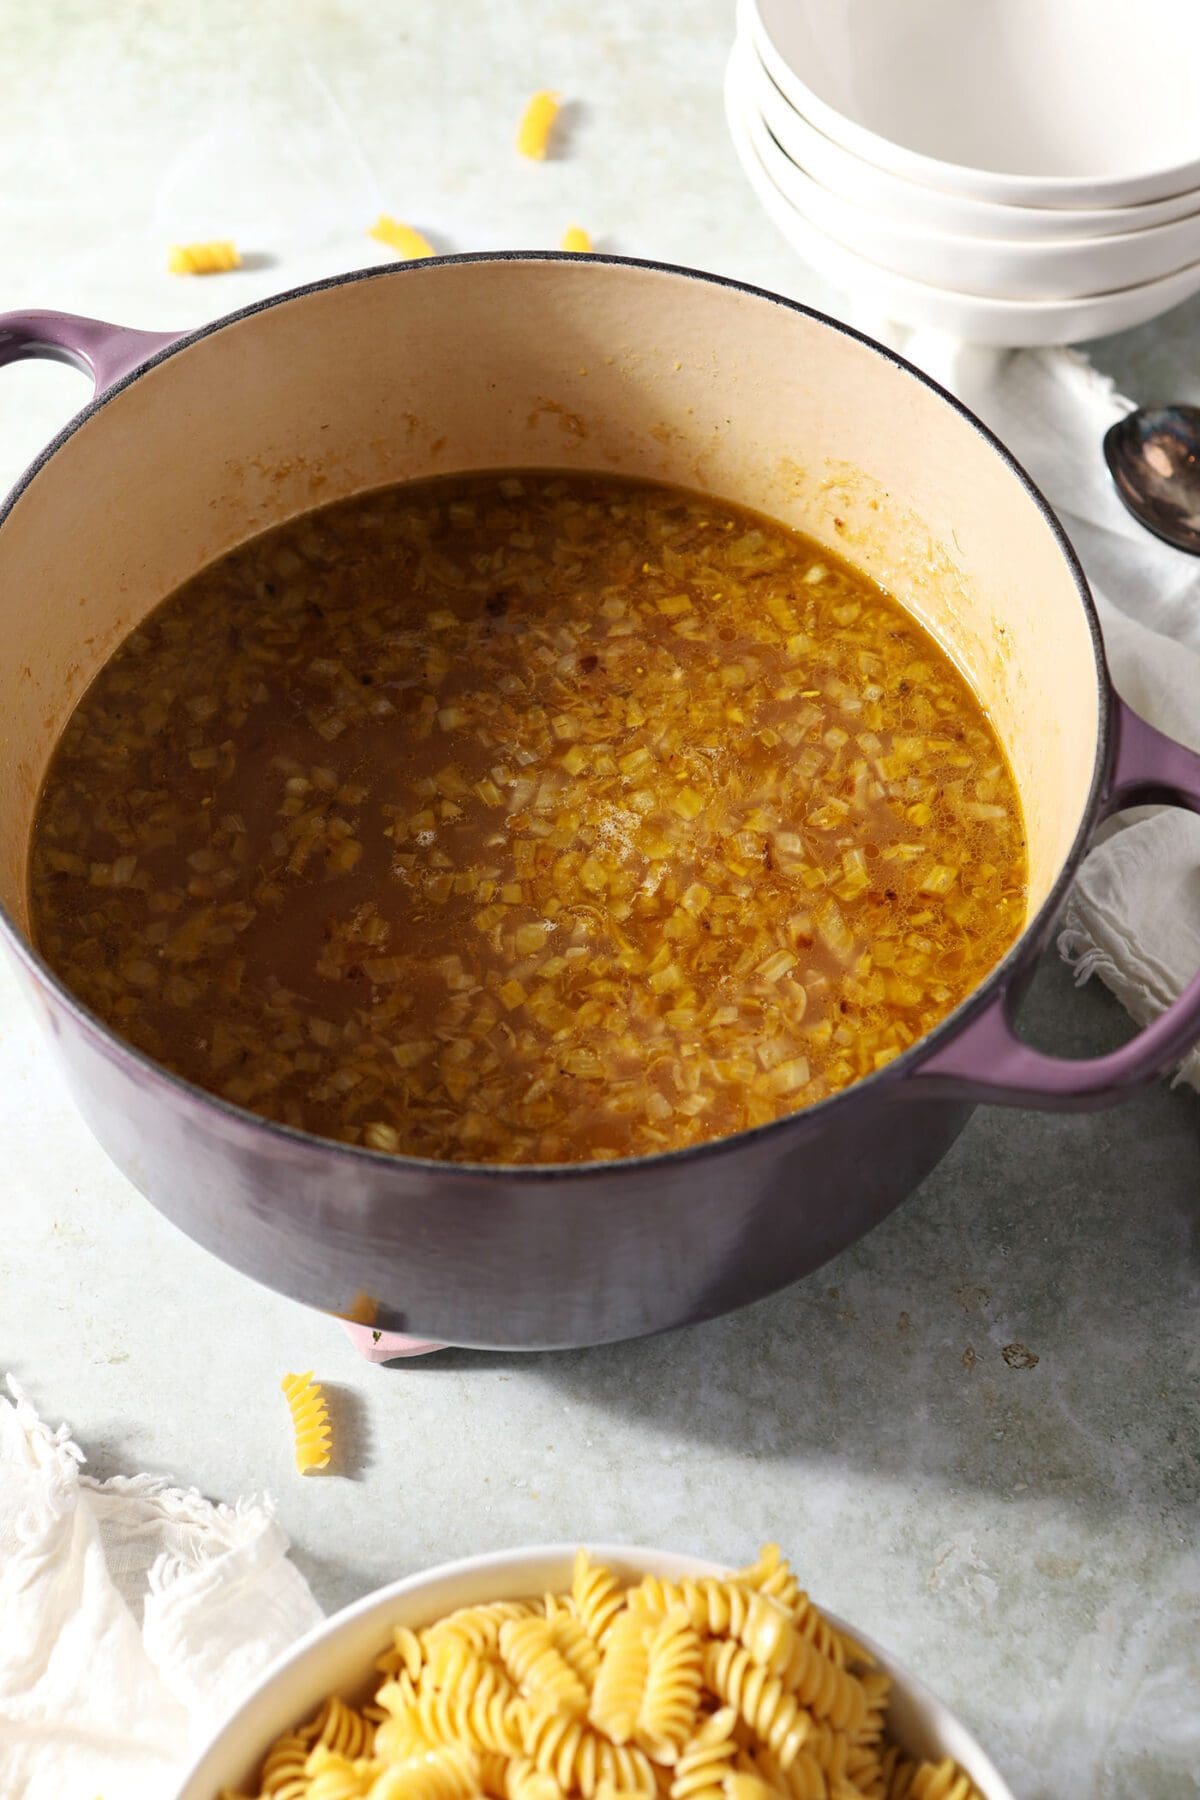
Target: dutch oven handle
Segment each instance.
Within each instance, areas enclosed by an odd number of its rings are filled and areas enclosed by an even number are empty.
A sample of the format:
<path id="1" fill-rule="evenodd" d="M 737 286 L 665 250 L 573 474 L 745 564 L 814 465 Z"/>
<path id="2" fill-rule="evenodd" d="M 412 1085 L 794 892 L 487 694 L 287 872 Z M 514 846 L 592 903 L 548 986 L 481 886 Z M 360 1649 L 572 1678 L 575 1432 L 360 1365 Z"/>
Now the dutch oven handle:
<path id="1" fill-rule="evenodd" d="M 87 317 L 49 311 L 31 311 L 0 314 L 0 366 L 16 361 L 35 358 L 64 362 L 91 376 L 97 396 L 161 350 L 177 341 L 182 334 L 153 332 L 123 327 Z"/>
<path id="2" fill-rule="evenodd" d="M 981 1102 L 1058 1110 L 1081 1110 L 1114 1104 L 1183 1058 L 1200 1039 L 1200 972 L 1156 1020 L 1121 1048 L 1100 1057 L 1078 1060 L 1051 1057 L 1019 1040 L 1012 1027 L 1010 994 L 1005 990 L 915 1072 L 909 1091 L 914 1096 L 928 1092 Z M 1200 814 L 1200 756 L 1159 732 L 1114 695 L 1115 752 L 1100 815 L 1102 819 L 1133 805 L 1151 803 L 1176 804 Z"/>

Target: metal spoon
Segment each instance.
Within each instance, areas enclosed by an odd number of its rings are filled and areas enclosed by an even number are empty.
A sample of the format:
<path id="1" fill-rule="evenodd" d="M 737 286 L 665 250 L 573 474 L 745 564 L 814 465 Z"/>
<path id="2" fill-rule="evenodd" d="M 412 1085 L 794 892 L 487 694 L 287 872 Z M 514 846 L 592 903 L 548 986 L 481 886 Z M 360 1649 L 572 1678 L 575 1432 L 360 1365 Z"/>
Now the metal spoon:
<path id="1" fill-rule="evenodd" d="M 1119 496 L 1129 512 L 1152 533 L 1185 552 L 1200 556 L 1200 406 L 1181 405 L 1172 407 L 1135 409 L 1108 429 L 1103 444 L 1105 459 Z"/>

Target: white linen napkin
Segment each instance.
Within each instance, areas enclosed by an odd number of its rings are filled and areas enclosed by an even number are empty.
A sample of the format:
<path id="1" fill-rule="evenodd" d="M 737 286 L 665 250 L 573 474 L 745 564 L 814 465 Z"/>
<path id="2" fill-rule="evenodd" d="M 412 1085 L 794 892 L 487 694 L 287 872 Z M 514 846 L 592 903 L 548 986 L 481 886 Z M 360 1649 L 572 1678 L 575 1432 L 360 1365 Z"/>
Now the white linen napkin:
<path id="1" fill-rule="evenodd" d="M 1103 433 L 1132 406 L 1079 352 L 1067 349 L 1007 351 L 968 346 L 934 331 L 907 332 L 863 320 L 863 328 L 890 343 L 960 398 L 1009 446 L 1054 507 L 1081 559 L 1095 595 L 1114 684 L 1134 709 L 1169 735 L 1200 751 L 1200 561 L 1172 548 L 1148 533 L 1128 514 L 1114 493 L 1102 456 Z M 1069 897 L 1058 945 L 1081 982 L 1097 974 L 1139 1023 L 1147 1024 L 1173 1000 L 1200 966 L 1200 817 L 1172 808 L 1137 811 L 1098 836 Z M 1179 1070 L 1180 1077 L 1200 1088 L 1200 1051 L 1193 1051 Z"/>
<path id="2" fill-rule="evenodd" d="M 144 1474 L 98 1482 L 80 1472 L 85 1458 L 65 1427 L 48 1428 L 9 1376 L 11 1401 L 0 1399 L 0 1795 L 11 1800 L 168 1800 L 194 1751 L 272 1659 L 323 1616 L 303 1578 L 287 1557 L 288 1543 L 267 1500 L 251 1499 L 228 1508 Z"/>

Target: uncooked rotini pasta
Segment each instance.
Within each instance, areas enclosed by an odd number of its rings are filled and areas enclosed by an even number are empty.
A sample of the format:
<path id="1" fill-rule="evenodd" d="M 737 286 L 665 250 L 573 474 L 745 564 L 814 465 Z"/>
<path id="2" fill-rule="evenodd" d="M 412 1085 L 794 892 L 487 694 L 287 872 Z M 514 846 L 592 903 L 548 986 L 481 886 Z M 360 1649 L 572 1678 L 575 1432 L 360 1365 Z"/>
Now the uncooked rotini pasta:
<path id="1" fill-rule="evenodd" d="M 590 234 L 583 228 L 574 224 L 566 229 L 561 240 L 561 249 L 565 252 L 581 254 L 591 254 L 594 247 Z"/>
<path id="2" fill-rule="evenodd" d="M 370 1786 L 365 1791 L 370 1800 L 470 1800 L 480 1792 L 480 1769 L 478 1752 L 464 1743 L 423 1749 L 406 1759 L 374 1767 Z"/>
<path id="3" fill-rule="evenodd" d="M 415 1683 L 425 1660 L 425 1651 L 421 1635 L 406 1627 L 399 1627 L 394 1631 L 392 1646 L 383 1653 L 374 1666 L 385 1680 L 395 1679 L 399 1674 L 405 1674 Z"/>
<path id="4" fill-rule="evenodd" d="M 347 1759 L 361 1759 L 371 1746 L 375 1729 L 363 1716 L 337 1696 L 331 1696 L 309 1725 L 299 1735 L 314 1747 L 320 1746 Z"/>
<path id="5" fill-rule="evenodd" d="M 647 1642 L 647 1671 L 637 1723 L 639 1740 L 654 1758 L 669 1765 L 675 1761 L 696 1726 L 703 1676 L 703 1656 L 701 1640 L 684 1608 L 673 1609 L 655 1626 Z"/>
<path id="6" fill-rule="evenodd" d="M 710 1577 L 676 1583 L 647 1576 L 629 1602 L 631 1608 L 659 1620 L 678 1608 L 686 1612 L 696 1630 L 707 1636 L 740 1638 L 750 1608 L 756 1604 L 756 1595 L 737 1581 Z"/>
<path id="7" fill-rule="evenodd" d="M 618 1745 L 625 1745 L 632 1739 L 640 1717 L 649 1670 L 649 1648 L 647 1628 L 644 1619 L 626 1608 L 615 1620 L 606 1637 L 602 1660 L 587 1714 L 592 1724 Z"/>
<path id="8" fill-rule="evenodd" d="M 789 1619 L 767 1599 L 757 1596 L 747 1611 L 739 1635 L 752 1660 L 780 1680 L 782 1684 L 819 1718 L 829 1719 L 838 1729 L 860 1732 L 867 1715 L 867 1697 L 860 1678 L 840 1668 L 795 1631 Z"/>
<path id="9" fill-rule="evenodd" d="M 226 239 L 169 246 L 168 271 L 175 274 L 206 275 L 234 270 L 241 265 L 241 258 L 234 244 Z"/>
<path id="10" fill-rule="evenodd" d="M 523 112 L 518 129 L 516 143 L 518 151 L 527 158 L 541 160 L 545 158 L 551 134 L 560 110 L 559 95 L 544 90 L 536 93 L 529 100 Z"/>
<path id="11" fill-rule="evenodd" d="M 575 1610 L 589 1635 L 602 1646 L 615 1619 L 627 1603 L 627 1596 L 613 1572 L 601 1565 L 593 1565 L 584 1549 L 579 1549 L 574 1566 L 571 1595 Z"/>
<path id="12" fill-rule="evenodd" d="M 527 1747 L 529 1758 L 540 1773 L 554 1778 L 563 1794 L 581 1794 L 585 1800 L 592 1800 L 602 1786 L 610 1786 L 620 1791 L 651 1795 L 657 1790 L 654 1769 L 646 1755 L 634 1745 L 618 1745 L 581 1719 L 540 1707 L 531 1713 Z"/>
<path id="13" fill-rule="evenodd" d="M 305 1733 L 290 1733 L 280 1738 L 267 1754 L 262 1768 L 260 1794 L 267 1800 L 308 1800 L 307 1771 L 311 1740 Z"/>
<path id="14" fill-rule="evenodd" d="M 382 213 L 367 234 L 392 249 L 404 260 L 417 260 L 431 257 L 436 254 L 433 245 L 415 228 Z"/>
<path id="15" fill-rule="evenodd" d="M 319 1743 L 310 1754 L 305 1771 L 306 1786 L 304 1791 L 306 1800 L 364 1800 L 374 1782 L 371 1761 L 351 1758 Z"/>
<path id="16" fill-rule="evenodd" d="M 967 1776 L 951 1759 L 947 1758 L 935 1765 L 928 1763 L 917 1764 L 900 1758 L 896 1763 L 891 1783 L 886 1792 L 886 1800 L 977 1800 L 976 1794 Z"/>
<path id="17" fill-rule="evenodd" d="M 504 1669 L 482 1661 L 461 1646 L 447 1657 L 430 1659 L 428 1680 L 420 1683 L 385 1683 L 377 1695 L 377 1703 L 386 1715 L 377 1726 L 374 1748 L 378 1756 L 399 1761 L 427 1746 L 466 1742 L 478 1749 L 508 1756 L 521 1755 L 527 1740 L 529 1705 L 519 1698 Z"/>
<path id="18" fill-rule="evenodd" d="M 287 1399 L 291 1414 L 294 1434 L 296 1467 L 301 1474 L 326 1468 L 330 1462 L 332 1435 L 327 1408 L 320 1385 L 314 1382 L 311 1370 L 301 1375 L 289 1373 L 282 1379 L 281 1388 Z"/>
<path id="19" fill-rule="evenodd" d="M 536 1609 L 530 1602 L 498 1602 L 457 1610 L 432 1627 L 423 1636 L 424 1644 L 431 1646 L 448 1636 L 458 1637 L 477 1655 L 497 1654 L 501 1627 L 506 1621 L 533 1615 Z"/>
<path id="20" fill-rule="evenodd" d="M 774 1794 L 784 1796 L 786 1800 L 827 1800 L 828 1795 L 839 1790 L 848 1773 L 849 1753 L 831 1744 L 823 1747 L 828 1751 L 824 1765 L 814 1749 L 801 1750 L 786 1771 L 764 1746 L 756 1745 L 753 1750 L 743 1752 L 753 1769 L 768 1785 Z M 856 1790 L 877 1799 L 870 1788 Z M 855 1791 L 853 1784 L 849 1784 L 851 1793 Z M 839 1747 L 845 1742 L 837 1740 Z"/>
<path id="21" fill-rule="evenodd" d="M 550 1704 L 558 1712 L 576 1715 L 588 1712 L 588 1689 L 558 1648 L 552 1623 L 544 1618 L 530 1617 L 505 1621 L 499 1632 L 499 1650 L 501 1659 L 510 1674 L 534 1705 Z"/>
<path id="22" fill-rule="evenodd" d="M 738 1716 L 732 1707 L 722 1707 L 695 1725 L 678 1757 L 670 1789 L 670 1800 L 723 1800 L 725 1783 L 732 1771 L 739 1750 L 734 1734 Z"/>
<path id="23" fill-rule="evenodd" d="M 747 1651 L 733 1640 L 712 1640 L 705 1648 L 705 1682 L 723 1703 L 734 1706 L 744 1726 L 776 1756 L 785 1770 L 814 1734 L 815 1717 L 796 1696 L 752 1660 Z"/>
<path id="24" fill-rule="evenodd" d="M 866 1651 L 817 1611 L 775 1546 L 767 1546 L 754 1564 L 731 1576 L 671 1582 L 652 1576 L 630 1583 L 580 1550 L 569 1592 L 465 1607 L 421 1628 L 400 1625 L 378 1655 L 356 1704 L 338 1694 L 271 1747 L 261 1767 L 255 1800 L 982 1800 L 968 1777 L 953 1761 L 922 1762 L 888 1739 L 889 1679 Z M 289 1378 L 301 1398 L 318 1392 L 303 1375 Z"/>
<path id="25" fill-rule="evenodd" d="M 554 1645 L 591 1694 L 601 1665 L 601 1651 L 576 1614 L 569 1609 L 569 1602 L 550 1595 L 547 1607 L 547 1619 L 551 1626 Z"/>
<path id="26" fill-rule="evenodd" d="M 845 1665 L 848 1651 L 852 1660 L 869 1667 L 872 1659 L 855 1643 L 840 1632 L 820 1613 L 800 1586 L 777 1545 L 772 1543 L 763 1547 L 755 1563 L 738 1572 L 738 1582 L 755 1588 L 785 1607 L 798 1631 L 840 1667 Z"/>

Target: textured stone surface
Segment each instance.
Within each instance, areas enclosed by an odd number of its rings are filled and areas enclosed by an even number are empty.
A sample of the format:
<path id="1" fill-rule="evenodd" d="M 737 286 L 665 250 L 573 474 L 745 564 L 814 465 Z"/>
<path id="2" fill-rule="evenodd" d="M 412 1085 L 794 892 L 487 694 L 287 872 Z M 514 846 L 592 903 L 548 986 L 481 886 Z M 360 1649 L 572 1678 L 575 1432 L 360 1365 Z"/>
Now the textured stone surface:
<path id="1" fill-rule="evenodd" d="M 86 1135 L 5 969 L 0 976 L 0 1138 L 6 1149 L 0 1272 L 0 1355 L 51 1418 L 69 1417 L 96 1472 L 165 1470 L 221 1499 L 268 1486 L 322 1603 L 334 1607 L 392 1575 L 487 1546 L 601 1534 L 740 1558 L 770 1535 L 792 1549 L 817 1595 L 895 1648 L 970 1722 L 1029 1800 L 1165 1800 L 1199 1792 L 1200 1590 L 1196 1319 L 1200 1151 L 1197 1098 L 1160 1087 L 1116 1112 L 1082 1119 L 981 1112 L 925 1189 L 868 1240 L 810 1281 L 741 1315 L 654 1342 L 542 1358 L 458 1353 L 386 1370 L 360 1363 L 337 1326 L 248 1284 L 176 1235 L 119 1177 Z M 299 0 L 273 9 L 217 0 L 190 9 L 143 0 L 90 6 L 47 0 L 10 32 L 0 164 L 0 304 L 69 307 L 145 326 L 185 326 L 292 283 L 378 258 L 363 229 L 381 209 L 417 224 L 443 249 L 554 245 L 569 221 L 588 226 L 600 247 L 711 267 L 836 308 L 840 304 L 777 239 L 742 185 L 720 118 L 720 76 L 732 24 L 719 0 L 668 11 L 633 0 L 607 4 Z M 1097 358 L 1138 399 L 1197 398 L 1200 302 L 1097 348 Z M 39 364 L 0 373 L 0 478 L 8 482 L 84 396 L 77 374 Z M 292 1472 L 280 1373 L 312 1365 L 329 1386 L 338 1422 L 342 1478 L 299 1481 Z M 1115 1006 L 1049 965 L 1028 1009 L 1038 1040 L 1064 1050 L 1101 1047 L 1122 1029 Z M 570 97 L 562 155 L 539 167 L 518 164 L 509 145 L 523 99 L 544 84 Z M 235 236 L 254 264 L 232 277 L 186 283 L 163 273 L 167 241 L 206 233 Z"/>

